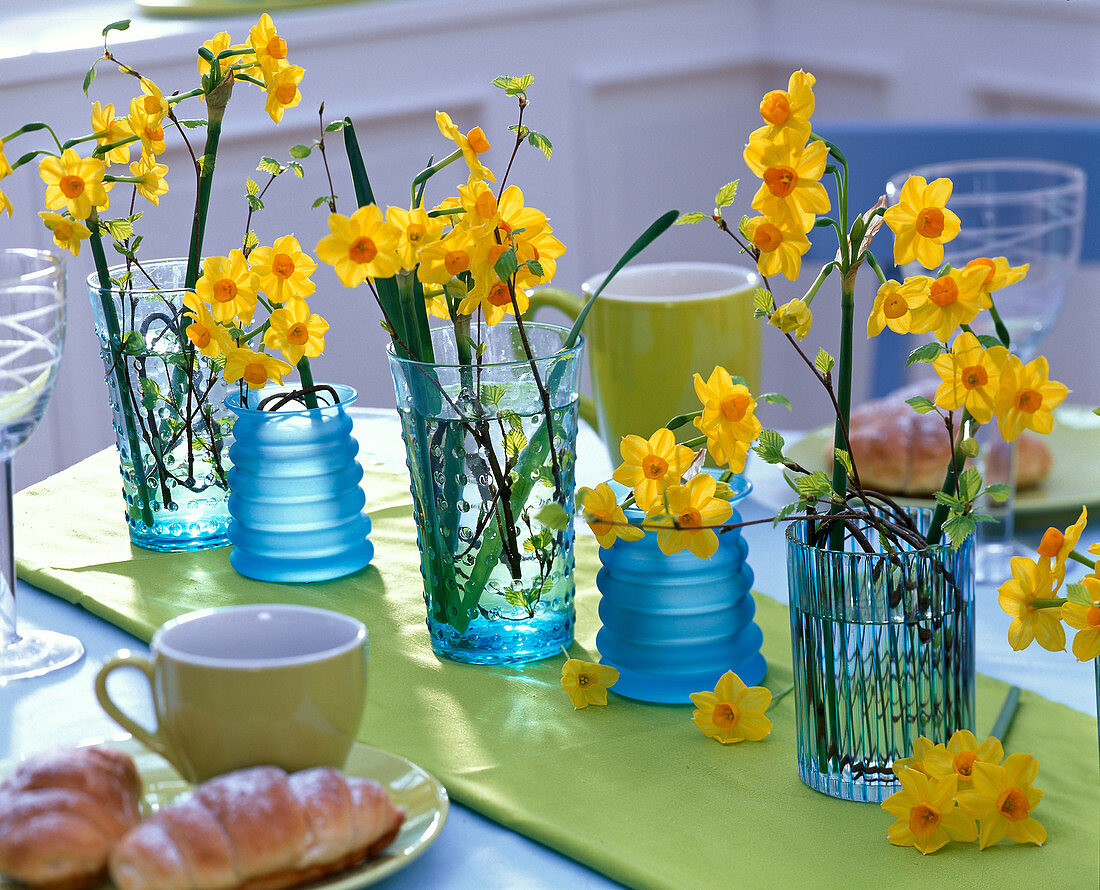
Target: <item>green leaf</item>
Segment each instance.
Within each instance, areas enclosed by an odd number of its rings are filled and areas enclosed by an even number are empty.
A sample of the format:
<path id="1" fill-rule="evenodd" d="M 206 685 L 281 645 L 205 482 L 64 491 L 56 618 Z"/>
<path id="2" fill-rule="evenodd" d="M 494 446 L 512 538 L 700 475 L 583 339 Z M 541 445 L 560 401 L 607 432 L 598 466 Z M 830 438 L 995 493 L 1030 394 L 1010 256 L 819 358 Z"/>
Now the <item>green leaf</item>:
<path id="1" fill-rule="evenodd" d="M 548 160 L 550 159 L 553 147 L 551 142 L 544 134 L 531 130 L 527 136 L 527 142 L 532 146 L 540 150 Z"/>
<path id="2" fill-rule="evenodd" d="M 569 517 L 563 506 L 556 502 L 548 502 L 538 509 L 533 518 L 546 528 L 556 531 L 561 531 L 567 529 L 569 522 Z"/>
<path id="3" fill-rule="evenodd" d="M 249 195 L 257 195 L 259 191 L 259 186 L 250 176 L 246 181 L 246 193 Z"/>
<path id="4" fill-rule="evenodd" d="M 1012 494 L 1012 487 L 1004 483 L 996 483 L 987 487 L 986 492 L 991 499 L 998 503 L 1006 501 Z"/>
<path id="5" fill-rule="evenodd" d="M 518 262 L 514 249 L 508 249 L 501 254 L 494 265 L 494 269 L 501 282 L 509 282 L 518 268 Z"/>
<path id="6" fill-rule="evenodd" d="M 83 81 L 83 93 L 87 98 L 90 86 L 95 79 L 97 74 L 96 69 L 97 60 L 87 71 Z"/>
<path id="7" fill-rule="evenodd" d="M 935 493 L 935 498 L 937 503 L 960 510 L 963 506 L 962 502 L 954 495 L 949 494 L 940 490 Z"/>
<path id="8" fill-rule="evenodd" d="M 922 363 L 931 362 L 940 355 L 942 347 L 937 343 L 933 342 L 921 345 L 912 351 L 907 358 L 905 364 L 906 367 L 918 362 Z"/>
<path id="9" fill-rule="evenodd" d="M 684 213 L 676 220 L 675 225 L 691 224 L 695 224 L 705 219 L 709 219 L 711 215 L 697 211 Z"/>
<path id="10" fill-rule="evenodd" d="M 783 461 L 782 449 L 785 443 L 783 437 L 776 431 L 764 428 L 753 447 L 754 452 L 758 454 L 764 461 L 770 464 L 777 464 Z"/>
<path id="11" fill-rule="evenodd" d="M 536 260 L 529 260 L 524 264 L 531 273 L 541 279 L 545 274 L 542 264 Z"/>
<path id="12" fill-rule="evenodd" d="M 926 414 L 933 411 L 937 408 L 932 400 L 924 396 L 915 396 L 905 400 L 907 404 L 911 406 L 918 414 Z"/>
<path id="13" fill-rule="evenodd" d="M 249 230 L 246 235 L 244 241 L 244 250 L 246 253 L 251 251 L 259 245 L 259 240 L 255 230 Z"/>
<path id="14" fill-rule="evenodd" d="M 144 339 L 140 333 L 135 330 L 130 330 L 124 337 L 121 344 L 122 352 L 127 355 L 140 355 L 144 353 L 146 345 Z"/>
<path id="15" fill-rule="evenodd" d="M 981 474 L 977 467 L 971 466 L 963 471 L 958 480 L 958 490 L 960 500 L 964 502 L 973 502 L 981 492 L 982 482 Z"/>
<path id="16" fill-rule="evenodd" d="M 801 505 L 801 501 L 796 501 L 785 505 L 777 512 L 773 520 L 773 527 L 777 526 L 778 524 L 788 516 L 797 511 Z"/>
<path id="17" fill-rule="evenodd" d="M 834 459 L 842 465 L 845 469 L 847 476 L 851 477 L 853 473 L 851 458 L 847 451 L 838 448 L 834 448 Z"/>
<path id="18" fill-rule="evenodd" d="M 505 394 L 506 390 L 503 384 L 485 383 L 481 385 L 480 396 L 482 403 L 497 406 Z"/>
<path id="19" fill-rule="evenodd" d="M 264 208 L 264 204 L 257 195 L 249 194 L 247 197 L 249 206 L 251 210 L 256 211 L 262 210 Z"/>
<path id="20" fill-rule="evenodd" d="M 299 178 L 304 178 L 304 169 L 298 162 L 291 162 L 286 165 L 286 169 L 290 170 Z"/>
<path id="21" fill-rule="evenodd" d="M 195 129 L 207 126 L 208 122 L 204 119 L 182 119 L 177 122 L 182 126 L 188 129 Z"/>
<path id="22" fill-rule="evenodd" d="M 957 550 L 962 544 L 976 529 L 977 523 L 972 516 L 955 514 L 944 523 L 943 529 L 950 539 L 953 550 Z"/>
<path id="23" fill-rule="evenodd" d="M 835 360 L 832 355 L 822 348 L 815 359 L 814 364 L 815 368 L 823 374 L 830 373 L 835 364 Z"/>
<path id="24" fill-rule="evenodd" d="M 513 76 L 503 75 L 497 77 L 492 81 L 492 85 L 504 90 L 509 95 L 519 95 L 525 92 L 528 87 L 533 83 L 533 75 Z"/>
<path id="25" fill-rule="evenodd" d="M 327 195 L 323 195 L 315 199 L 311 206 L 311 210 L 321 206 L 329 201 L 331 196 Z"/>
<path id="26" fill-rule="evenodd" d="M 111 220 L 101 220 L 101 225 L 111 237 L 118 241 L 122 241 L 132 236 L 133 232 L 132 224 L 129 218 L 123 218 Z"/>
<path id="27" fill-rule="evenodd" d="M 154 409 L 160 396 L 160 388 L 156 381 L 150 378 L 146 377 L 141 379 L 141 401 L 144 408 L 149 412 Z"/>
<path id="28" fill-rule="evenodd" d="M 303 159 L 309 157 L 312 151 L 312 147 L 302 144 L 293 145 L 289 150 L 290 156 L 297 159 Z"/>
<path id="29" fill-rule="evenodd" d="M 345 120 L 337 120 L 339 121 L 334 121 L 326 126 L 324 131 L 326 134 L 328 133 L 337 131 L 341 129 L 345 126 Z"/>
<path id="30" fill-rule="evenodd" d="M 1001 341 L 996 336 L 988 334 L 981 334 L 976 336 L 980 344 L 986 349 L 1002 345 Z"/>
<path id="31" fill-rule="evenodd" d="M 720 208 L 730 205 L 735 199 L 737 192 L 739 180 L 735 180 L 723 186 L 717 193 L 715 199 L 715 207 Z"/>
<path id="32" fill-rule="evenodd" d="M 777 404 L 785 406 L 788 410 L 792 410 L 792 406 L 788 398 L 780 393 L 765 393 L 758 396 L 758 401 L 769 403 Z"/>
<path id="33" fill-rule="evenodd" d="M 814 498 L 831 500 L 835 495 L 829 475 L 822 471 L 817 471 L 809 475 L 794 480 L 794 485 L 799 494 L 805 498 Z"/>
<path id="34" fill-rule="evenodd" d="M 1069 602 L 1080 605 L 1089 606 L 1093 604 L 1087 587 L 1081 582 L 1068 584 L 1065 589 L 1066 595 Z"/>
<path id="35" fill-rule="evenodd" d="M 130 18 L 113 22 L 104 27 L 101 33 L 105 38 L 111 30 L 124 31 L 129 29 L 131 22 Z"/>
<path id="36" fill-rule="evenodd" d="M 516 459 L 527 443 L 527 438 L 522 430 L 509 429 L 505 434 L 503 443 L 506 455 L 511 459 Z"/>
<path id="37" fill-rule="evenodd" d="M 266 156 L 262 157 L 258 166 L 256 169 L 260 172 L 264 172 L 277 177 L 282 171 L 281 165 L 274 159 Z"/>
<path id="38" fill-rule="evenodd" d="M 770 291 L 765 288 L 757 287 L 754 291 L 753 299 L 754 307 L 754 313 L 756 317 L 761 317 L 770 312 L 773 305 L 773 297 Z"/>

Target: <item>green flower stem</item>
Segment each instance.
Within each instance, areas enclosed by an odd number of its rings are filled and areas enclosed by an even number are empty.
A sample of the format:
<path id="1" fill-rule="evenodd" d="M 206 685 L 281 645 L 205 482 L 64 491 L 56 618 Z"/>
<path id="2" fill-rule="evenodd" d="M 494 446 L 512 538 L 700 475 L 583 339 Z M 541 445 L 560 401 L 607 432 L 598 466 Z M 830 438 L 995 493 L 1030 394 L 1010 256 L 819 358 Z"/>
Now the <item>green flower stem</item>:
<path id="1" fill-rule="evenodd" d="M 836 261 L 832 261 L 823 266 L 814 282 L 804 296 L 803 300 L 808 307 L 821 286 L 831 273 L 837 266 Z"/>
<path id="2" fill-rule="evenodd" d="M 768 710 L 773 708 L 786 696 L 794 690 L 794 685 L 791 684 L 774 694 L 770 703 Z"/>
<path id="3" fill-rule="evenodd" d="M 957 490 L 957 482 L 960 469 L 968 458 L 961 450 L 961 442 L 965 438 L 963 434 L 973 419 L 969 412 L 964 409 L 960 422 L 958 439 L 955 443 L 953 457 L 949 465 L 941 491 L 948 495 L 955 495 Z M 942 503 L 937 503 L 932 518 L 926 538 L 930 545 L 938 543 L 941 539 L 943 523 L 948 519 L 949 507 Z"/>
<path id="4" fill-rule="evenodd" d="M 991 297 L 990 298 L 990 304 L 988 310 L 993 321 L 997 335 L 1003 345 L 1008 349 L 1011 345 L 1011 336 L 998 311 Z"/>
<path id="5" fill-rule="evenodd" d="M 139 442 L 136 433 L 137 423 L 131 408 L 133 399 L 129 381 L 121 351 L 122 347 L 119 323 L 112 297 L 111 282 L 99 228 L 98 215 L 94 210 L 87 221 L 91 234 L 89 239 L 99 281 L 98 291 L 108 335 L 108 347 L 118 394 L 119 409 L 127 438 L 138 491 L 142 521 L 149 527 L 153 527 L 152 496 L 146 480 Z"/>
<path id="6" fill-rule="evenodd" d="M 200 88 L 196 88 L 194 90 L 184 93 L 167 97 L 165 98 L 169 105 L 173 105 L 187 99 L 202 95 L 204 94 L 204 90 Z"/>
<path id="7" fill-rule="evenodd" d="M 1096 562 L 1100 560 L 1094 558 L 1077 550 L 1070 551 L 1069 558 L 1070 558 L 1091 569 L 1095 568 Z"/>
<path id="8" fill-rule="evenodd" d="M 1043 609 L 1052 608 L 1059 608 L 1067 602 L 1067 599 L 1058 597 L 1051 597 L 1049 598 L 1037 598 L 1031 599 L 1028 603 L 1029 608 Z"/>
<path id="9" fill-rule="evenodd" d="M 462 157 L 462 153 L 461 149 L 457 149 L 440 161 L 426 168 L 412 180 L 411 189 L 411 199 L 413 208 L 417 207 L 417 188 L 420 184 L 425 182 L 433 175 L 440 170 Z"/>
<path id="10" fill-rule="evenodd" d="M 197 281 L 207 218 L 215 166 L 215 160 L 220 138 L 224 105 L 220 107 L 214 105 L 211 97 L 206 141 L 203 154 L 191 234 L 185 282 L 185 289 L 193 290 Z"/>
<path id="11" fill-rule="evenodd" d="M 668 430 L 674 430 L 687 424 L 696 418 L 701 417 L 702 413 L 702 409 L 696 411 L 680 414 L 670 419 L 665 425 Z"/>
<path id="12" fill-rule="evenodd" d="M 1004 743 L 1015 715 L 1021 690 L 1016 686 L 1010 686 L 1000 712 L 989 734 Z"/>
<path id="13" fill-rule="evenodd" d="M 306 409 L 313 409 L 319 407 L 316 392 L 312 391 L 315 384 L 312 374 L 309 359 L 303 355 L 299 360 L 296 365 L 300 378 L 301 384 L 304 390 L 304 398 Z"/>
<path id="14" fill-rule="evenodd" d="M 834 449 L 847 450 L 846 430 L 850 427 L 852 375 L 854 315 L 854 286 L 856 269 L 844 273 L 841 283 L 841 337 L 837 381 L 837 403 L 838 413 L 834 430 Z M 847 467 L 833 456 L 832 488 L 839 494 L 847 491 Z M 844 526 L 835 522 L 829 532 L 829 547 L 834 550 L 842 550 L 844 541 Z"/>
<path id="15" fill-rule="evenodd" d="M 874 271 L 879 280 L 880 284 L 885 284 L 887 280 L 887 277 L 875 256 L 868 250 L 864 255 L 868 263 Z"/>

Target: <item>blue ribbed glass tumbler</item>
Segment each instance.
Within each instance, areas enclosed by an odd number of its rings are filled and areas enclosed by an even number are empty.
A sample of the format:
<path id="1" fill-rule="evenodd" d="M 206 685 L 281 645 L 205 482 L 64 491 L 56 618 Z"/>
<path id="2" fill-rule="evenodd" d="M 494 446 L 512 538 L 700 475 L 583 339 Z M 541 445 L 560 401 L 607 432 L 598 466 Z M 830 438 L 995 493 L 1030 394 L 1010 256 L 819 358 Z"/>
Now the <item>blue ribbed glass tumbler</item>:
<path id="1" fill-rule="evenodd" d="M 366 498 L 359 484 L 364 472 L 356 459 L 358 444 L 352 435 L 352 421 L 346 410 L 358 396 L 350 386 L 335 385 L 340 402 L 312 409 L 257 410 L 256 406 L 270 392 L 248 393 L 248 407 L 242 407 L 240 393 L 230 394 L 225 403 L 237 417 L 231 449 L 229 541 L 234 545 L 229 560 L 238 573 L 261 581 L 310 582 L 338 578 L 361 569 L 371 561 L 374 547 L 368 538 L 371 524 L 363 509 Z M 324 403 L 329 396 L 321 391 L 317 397 Z"/>
<path id="2" fill-rule="evenodd" d="M 612 691 L 630 698 L 652 702 L 690 704 L 690 693 L 712 689 L 723 674 L 732 669 L 749 686 L 761 683 L 767 665 L 760 651 L 762 632 L 753 620 L 756 606 L 750 592 L 754 574 L 746 562 L 748 547 L 738 529 L 720 534 L 718 552 L 703 561 L 687 551 L 665 556 L 659 549 L 654 531 L 639 541 L 617 540 L 611 548 L 599 550 L 602 567 L 596 579 L 601 595 L 599 613 L 602 624 L 596 639 L 601 663 L 618 668 L 620 676 Z M 740 475 L 730 480 L 735 502 L 748 495 L 752 485 Z M 630 521 L 641 521 L 641 511 L 629 510 Z M 740 515 L 735 509 L 728 523 L 740 522 Z"/>
<path id="3" fill-rule="evenodd" d="M 913 743 L 920 735 L 945 744 L 956 730 L 974 728 L 974 609 L 972 537 L 954 552 L 946 542 L 919 550 L 899 548 L 892 554 L 865 551 L 849 536 L 845 551 L 828 550 L 805 542 L 806 522 L 794 522 L 787 528 L 787 556 L 799 776 L 807 785 L 830 796 L 878 803 L 900 788 L 891 767 L 895 759 L 911 756 Z M 911 509 L 906 512 L 913 528 L 927 531 L 932 511 Z M 865 528 L 866 540 L 877 548 L 877 531 Z"/>

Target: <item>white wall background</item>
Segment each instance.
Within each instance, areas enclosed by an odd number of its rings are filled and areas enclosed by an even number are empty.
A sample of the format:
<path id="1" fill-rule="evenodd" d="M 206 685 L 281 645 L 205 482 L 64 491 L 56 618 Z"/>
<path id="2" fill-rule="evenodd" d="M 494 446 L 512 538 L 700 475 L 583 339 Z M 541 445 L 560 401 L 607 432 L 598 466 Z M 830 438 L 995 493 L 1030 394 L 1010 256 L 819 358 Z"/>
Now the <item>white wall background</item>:
<path id="1" fill-rule="evenodd" d="M 348 114 L 354 119 L 380 202 L 407 205 L 409 180 L 428 158 L 448 150 L 434 126 L 434 110 L 446 108 L 464 129 L 480 123 L 495 145 L 489 164 L 501 172 L 514 106 L 489 84 L 498 73 L 531 73 L 536 77 L 527 122 L 555 142 L 551 163 L 533 150 L 521 153 L 511 181 L 522 185 L 529 203 L 548 212 L 568 251 L 560 262 L 557 283 L 569 288 L 611 264 L 647 223 L 668 208 L 707 210 L 719 184 L 747 175 L 740 155 L 763 92 L 785 86 L 788 72 L 801 66 L 818 76 L 818 118 L 954 119 L 1033 114 L 1100 115 L 1100 6 L 1097 0 L 595 0 L 379 0 L 275 16 L 294 63 L 305 67 L 304 102 L 275 128 L 264 112 L 260 91 L 240 83 L 226 117 L 206 252 L 221 255 L 240 243 L 245 217 L 244 182 L 262 153 L 285 159 L 288 146 L 314 138 L 320 101 L 326 101 L 326 121 Z M 65 135 L 88 132 L 89 104 L 79 89 L 84 72 L 97 55 L 102 24 L 135 15 L 134 28 L 111 39 L 117 55 L 170 91 L 196 87 L 195 49 L 219 29 L 243 40 L 255 17 L 208 20 L 139 19 L 130 4 L 118 0 L 78 3 L 62 18 L 65 0 L 30 5 L 3 0 L 0 4 L 0 134 L 31 120 L 45 119 Z M 84 279 L 93 266 L 84 253 L 70 264 L 69 335 L 57 389 L 43 426 L 16 460 L 17 487 L 41 478 L 113 442 Z M 322 265 L 314 307 L 332 321 L 328 350 L 315 373 L 359 387 L 362 405 L 393 405 L 377 311 L 365 290 L 346 291 Z M 1073 402 L 1100 402 L 1100 356 L 1094 341 L 1100 326 L 1100 271 L 1086 268 L 1074 283 L 1062 316 L 1046 342 L 1056 374 L 1074 389 Z M 289 231 L 310 247 L 326 232 L 325 212 L 308 207 L 327 188 L 315 156 L 303 182 L 287 177 L 276 184 L 255 224 L 263 242 Z M 193 183 L 182 147 L 171 135 L 165 161 L 172 170 L 170 194 L 146 214 L 144 255 L 149 258 L 182 254 L 190 222 Z M 765 337 L 764 381 L 793 398 L 796 414 L 765 418 L 778 426 L 813 426 L 826 418 L 826 408 L 808 390 L 778 338 Z M 0 246 L 50 246 L 37 218 L 43 186 L 32 168 L 2 182 L 17 208 L 15 220 L 0 220 Z M 728 238 L 702 225 L 675 229 L 650 249 L 645 258 L 735 261 Z M 104 67 L 90 97 L 126 106 L 134 84 Z M 353 194 L 336 138 L 331 155 L 342 212 L 353 210 Z M 820 332 L 833 329 L 824 299 L 814 303 Z M 36 146 L 33 135 L 7 147 L 9 160 Z M 867 348 L 856 365 L 858 379 L 869 373 Z"/>

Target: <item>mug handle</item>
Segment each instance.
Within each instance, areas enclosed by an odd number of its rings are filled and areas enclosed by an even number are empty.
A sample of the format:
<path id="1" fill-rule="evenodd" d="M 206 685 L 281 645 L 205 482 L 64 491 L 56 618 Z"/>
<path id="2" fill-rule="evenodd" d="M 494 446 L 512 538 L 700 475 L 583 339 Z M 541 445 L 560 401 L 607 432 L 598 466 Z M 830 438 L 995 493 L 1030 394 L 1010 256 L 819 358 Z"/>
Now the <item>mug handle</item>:
<path id="1" fill-rule="evenodd" d="M 135 721 L 123 712 L 110 697 L 107 687 L 108 676 L 117 669 L 125 667 L 134 667 L 144 674 L 149 684 L 151 696 L 153 694 L 155 670 L 153 663 L 145 657 L 132 653 L 127 650 L 121 650 L 104 662 L 96 676 L 95 693 L 99 703 L 109 716 L 147 747 L 176 766 L 176 759 L 171 752 L 158 723 L 156 729 L 151 731 Z"/>
<path id="2" fill-rule="evenodd" d="M 585 303 L 581 298 L 563 289 L 552 286 L 545 286 L 528 291 L 529 309 L 532 318 L 539 309 L 546 307 L 556 309 L 575 321 L 582 310 Z M 579 412 L 583 420 L 598 432 L 598 421 L 594 399 L 586 395 L 579 395 Z"/>

